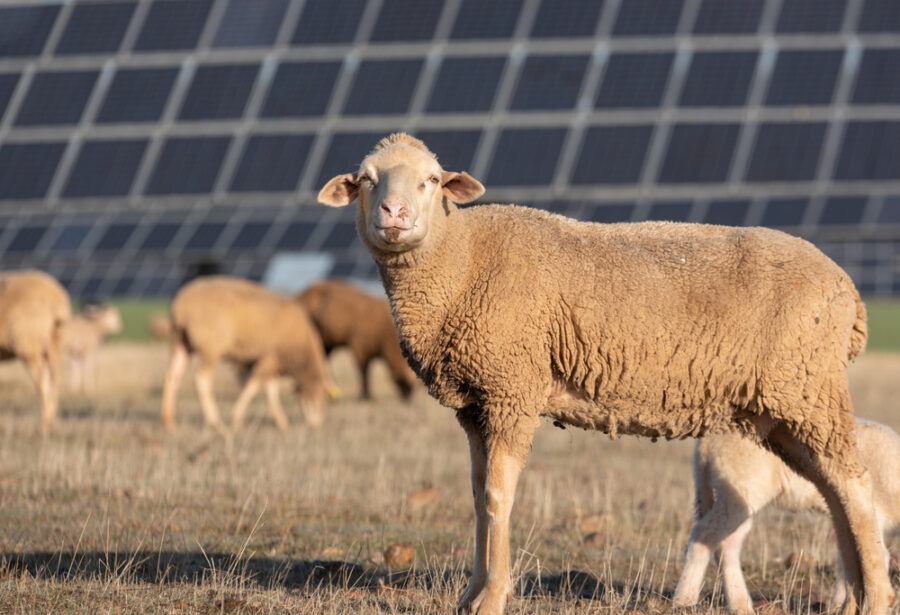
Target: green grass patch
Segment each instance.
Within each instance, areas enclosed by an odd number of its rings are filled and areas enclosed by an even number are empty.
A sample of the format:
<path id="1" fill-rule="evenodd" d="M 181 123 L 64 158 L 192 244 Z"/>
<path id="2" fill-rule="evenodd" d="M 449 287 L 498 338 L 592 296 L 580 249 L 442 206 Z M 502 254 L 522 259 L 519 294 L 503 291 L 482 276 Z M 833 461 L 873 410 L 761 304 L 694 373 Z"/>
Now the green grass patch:
<path id="1" fill-rule="evenodd" d="M 866 301 L 868 315 L 869 333 L 867 349 L 873 351 L 883 351 L 896 352 L 900 351 L 900 301 L 896 300 L 883 299 L 873 300 Z"/>
<path id="2" fill-rule="evenodd" d="M 149 316 L 156 314 L 168 314 L 170 300 L 136 300 L 118 299 L 110 302 L 120 309 L 123 322 L 123 332 L 110 339 L 114 341 L 118 340 L 129 341 L 147 341 L 151 339 L 148 327 Z"/>

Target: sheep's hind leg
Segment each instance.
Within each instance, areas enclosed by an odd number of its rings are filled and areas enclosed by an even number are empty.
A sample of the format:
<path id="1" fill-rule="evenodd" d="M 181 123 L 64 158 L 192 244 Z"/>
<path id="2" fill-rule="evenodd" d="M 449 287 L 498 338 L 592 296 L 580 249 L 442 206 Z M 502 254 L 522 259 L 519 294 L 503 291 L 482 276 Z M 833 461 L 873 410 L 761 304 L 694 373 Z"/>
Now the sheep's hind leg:
<path id="1" fill-rule="evenodd" d="M 195 376 L 195 382 L 205 422 L 209 426 L 214 428 L 219 431 L 224 431 L 224 427 L 221 421 L 219 410 L 214 397 L 212 387 L 216 362 L 205 358 L 202 363 Z"/>
<path id="2" fill-rule="evenodd" d="M 817 486 L 828 504 L 834 525 L 847 586 L 847 596 L 840 610 L 843 615 L 850 615 L 860 611 L 871 614 L 888 613 L 892 592 L 883 556 L 883 545 L 875 515 L 870 481 L 867 472 L 859 473 L 857 469 L 862 467 L 854 446 L 831 452 L 832 456 L 828 457 L 807 447 L 783 425 L 779 425 L 769 433 L 768 438 L 784 461 Z"/>
<path id="3" fill-rule="evenodd" d="M 42 419 L 41 427 L 44 433 L 48 432 L 54 427 L 57 412 L 58 396 L 54 383 L 50 364 L 46 356 L 38 356 L 31 358 L 25 359 L 26 367 L 32 379 L 41 405 Z"/>
<path id="4" fill-rule="evenodd" d="M 260 386 L 260 382 L 255 374 L 251 374 L 247 379 L 232 409 L 232 429 L 237 430 L 242 426 L 243 420 L 248 406 L 259 390 Z"/>
<path id="5" fill-rule="evenodd" d="M 168 366 L 164 381 L 162 400 L 161 419 L 164 426 L 168 431 L 175 428 L 175 408 L 178 389 L 189 361 L 189 355 L 186 346 L 180 341 L 174 341 L 172 347 Z"/>

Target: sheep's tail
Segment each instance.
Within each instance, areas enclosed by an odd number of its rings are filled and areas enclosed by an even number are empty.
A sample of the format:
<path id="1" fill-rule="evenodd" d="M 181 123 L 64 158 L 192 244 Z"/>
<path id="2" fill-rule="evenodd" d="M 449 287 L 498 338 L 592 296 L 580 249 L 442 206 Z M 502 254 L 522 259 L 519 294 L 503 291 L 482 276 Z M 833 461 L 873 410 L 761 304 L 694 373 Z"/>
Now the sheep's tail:
<path id="1" fill-rule="evenodd" d="M 848 358 L 852 360 L 862 353 L 865 348 L 867 339 L 867 312 L 865 306 L 858 293 L 855 293 L 856 311 L 856 317 L 851 334 L 849 353 Z"/>

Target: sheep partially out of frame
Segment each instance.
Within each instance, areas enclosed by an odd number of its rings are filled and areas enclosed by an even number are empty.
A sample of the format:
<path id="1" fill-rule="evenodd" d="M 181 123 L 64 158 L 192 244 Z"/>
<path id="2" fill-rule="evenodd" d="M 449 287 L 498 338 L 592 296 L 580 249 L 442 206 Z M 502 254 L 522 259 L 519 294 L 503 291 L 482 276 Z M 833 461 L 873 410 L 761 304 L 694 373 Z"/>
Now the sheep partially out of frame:
<path id="1" fill-rule="evenodd" d="M 771 503 L 794 510 L 814 509 L 826 512 L 827 506 L 815 486 L 791 470 L 777 456 L 738 434 L 722 434 L 699 440 L 695 450 L 694 466 L 696 517 L 686 552 L 686 560 L 673 600 L 677 606 L 692 606 L 697 603 L 705 572 L 713 553 L 717 552 L 729 610 L 736 613 L 753 613 L 753 607 L 740 565 L 740 555 L 743 542 L 752 527 L 753 516 Z M 880 535 L 900 525 L 900 436 L 888 427 L 877 423 L 858 419 L 856 429 L 859 454 L 872 479 L 875 510 Z M 838 560 L 836 585 L 831 601 L 833 609 L 843 604 L 847 593 L 842 564 Z"/>
<path id="2" fill-rule="evenodd" d="M 380 358 L 384 360 L 396 385 L 404 398 L 409 398 L 418 382 L 416 377 L 403 356 L 387 302 L 382 298 L 375 297 L 347 282 L 336 280 L 324 280 L 310 286 L 296 297 L 307 310 L 322 339 L 327 356 L 338 347 L 349 347 L 360 372 L 363 399 L 370 399 L 369 366 L 373 360 Z"/>
<path id="3" fill-rule="evenodd" d="M 355 172 L 335 176 L 319 191 L 320 203 L 342 207 L 358 199 L 358 231 L 377 264 L 408 361 L 440 403 L 454 409 L 469 440 L 475 510 L 475 559 L 472 576 L 460 600 L 461 611 L 501 614 L 510 593 L 509 521 L 516 485 L 542 415 L 562 424 L 616 433 L 679 439 L 733 430 L 765 442 L 823 492 L 832 514 L 850 589 L 842 611 L 886 613 L 892 597 L 870 494 L 869 478 L 858 456 L 845 366 L 865 347 L 866 311 L 849 276 L 810 243 L 773 230 L 670 223 L 610 224 L 583 223 L 535 209 L 498 205 L 457 208 L 483 195 L 484 187 L 467 173 L 447 172 L 422 142 L 402 133 L 383 138 Z"/>
<path id="4" fill-rule="evenodd" d="M 68 293 L 53 277 L 40 271 L 25 270 L 0 273 L 0 360 L 18 358 L 23 361 L 37 391 L 42 411 L 42 430 L 48 432 L 55 423 L 59 400 L 59 371 L 61 348 L 61 329 L 71 317 L 71 305 Z"/>
<path id="5" fill-rule="evenodd" d="M 304 308 L 293 299 L 268 290 L 253 282 L 225 276 L 211 276 L 198 279 L 185 285 L 173 299 L 170 316 L 172 324 L 171 353 L 163 389 L 162 420 L 166 429 L 174 428 L 177 390 L 192 353 L 199 355 L 200 363 L 195 380 L 205 421 L 211 428 L 224 429 L 212 390 L 215 368 L 224 359 L 234 363 L 245 377 L 245 382 L 232 411 L 232 428 L 237 429 L 241 424 L 247 407 L 261 387 L 265 386 L 269 409 L 278 428 L 284 430 L 289 426 L 278 396 L 279 377 L 288 377 L 294 380 L 308 426 L 319 427 L 324 420 L 324 401 L 334 387 L 328 374 L 321 341 Z"/>
<path id="6" fill-rule="evenodd" d="M 123 325 L 119 309 L 112 305 L 88 305 L 63 327 L 63 349 L 69 360 L 70 389 L 86 393 L 93 391 L 96 385 L 96 360 L 99 349 L 105 337 L 122 331 Z"/>

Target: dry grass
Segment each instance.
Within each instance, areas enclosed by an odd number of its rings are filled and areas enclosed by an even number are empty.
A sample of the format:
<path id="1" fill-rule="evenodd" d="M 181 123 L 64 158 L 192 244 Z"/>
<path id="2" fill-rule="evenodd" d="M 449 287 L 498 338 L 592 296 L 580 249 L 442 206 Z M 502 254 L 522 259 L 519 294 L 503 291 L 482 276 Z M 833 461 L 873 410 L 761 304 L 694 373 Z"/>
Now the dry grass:
<path id="1" fill-rule="evenodd" d="M 5 404 L 0 420 L 0 612 L 294 613 L 451 613 L 470 566 L 472 521 L 466 442 L 452 414 L 421 394 L 408 406 L 396 398 L 385 377 L 376 380 L 376 403 L 359 403 L 354 397 L 357 380 L 344 355 L 334 362 L 339 383 L 348 395 L 330 407 L 325 428 L 312 432 L 301 426 L 294 399 L 287 403 L 296 424 L 284 435 L 274 429 L 259 398 L 251 408 L 250 424 L 229 443 L 203 428 L 192 382 L 183 385 L 177 434 L 164 434 L 157 418 L 166 351 L 163 346 L 117 344 L 104 349 L 98 395 L 63 398 L 61 426 L 48 438 L 39 437 L 36 402 L 20 364 L 0 367 L 0 386 Z M 513 534 L 516 591 L 509 613 L 574 613 L 665 612 L 677 578 L 691 520 L 690 442 L 655 443 L 628 437 L 613 442 L 600 435 L 548 426 L 540 431 L 518 491 Z M 833 540 L 828 520 L 816 515 L 768 511 L 748 538 L 744 559 L 749 587 L 768 613 L 817 611 L 828 598 L 833 578 Z M 859 414 L 900 427 L 900 356 L 868 355 L 852 368 L 853 391 Z M 411 568 L 388 569 L 383 552 L 393 544 L 413 546 L 417 555 Z M 720 587 L 709 573 L 700 613 L 723 611 Z M 224 408 L 237 392 L 233 379 L 223 372 L 219 389 Z M 792 552 L 813 557 L 789 569 L 783 563 Z"/>

